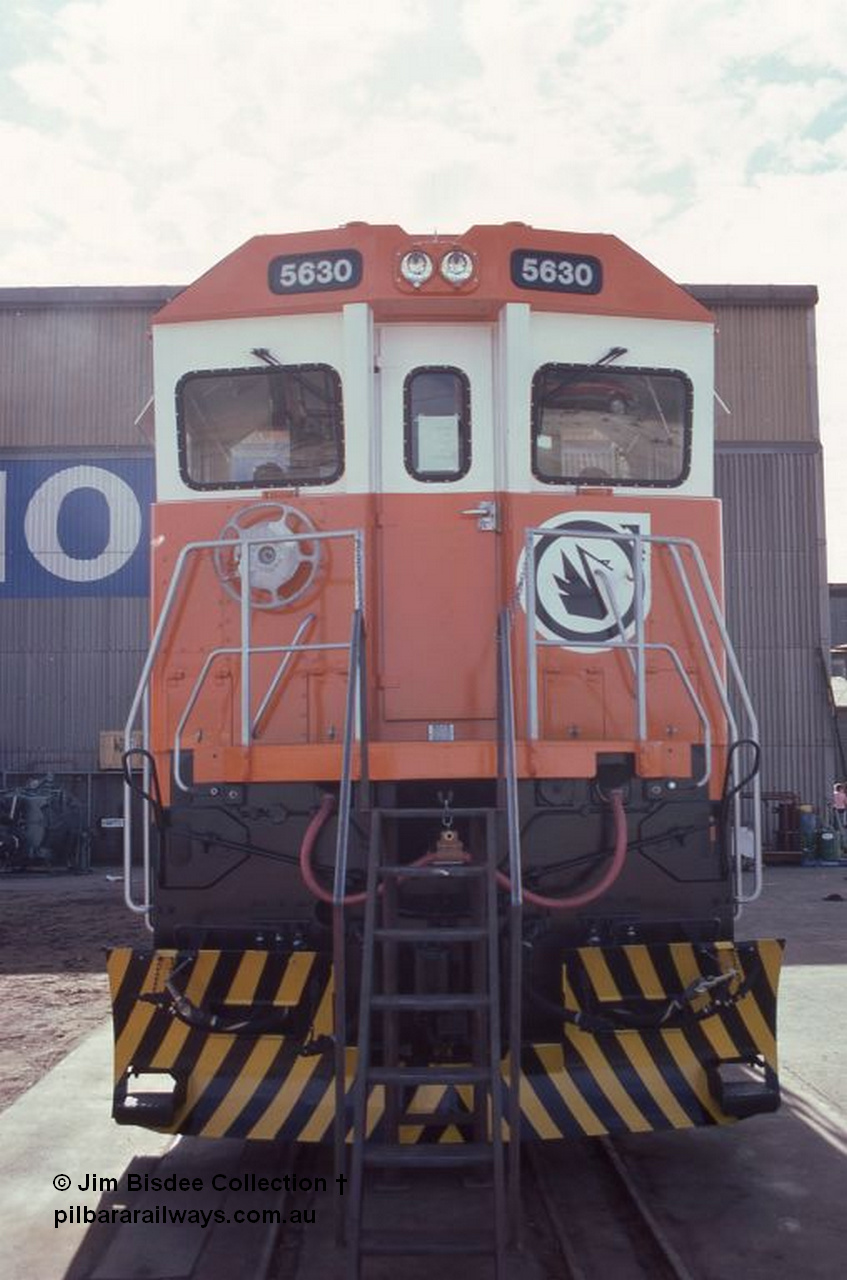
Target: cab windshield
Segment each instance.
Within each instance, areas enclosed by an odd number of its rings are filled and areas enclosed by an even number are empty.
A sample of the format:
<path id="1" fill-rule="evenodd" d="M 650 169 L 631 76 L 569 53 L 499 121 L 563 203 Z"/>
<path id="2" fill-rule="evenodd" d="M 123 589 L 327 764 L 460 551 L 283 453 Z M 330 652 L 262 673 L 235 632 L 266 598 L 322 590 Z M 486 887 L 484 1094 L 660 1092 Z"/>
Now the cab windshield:
<path id="1" fill-rule="evenodd" d="M 628 485 L 642 487 L 674 487 L 684 482 L 690 467 L 691 431 L 691 383 L 685 375 L 676 371 L 644 369 L 612 369 L 597 366 L 548 364 L 536 371 L 532 392 L 532 463 L 534 476 L 547 483 Z"/>
<path id="2" fill-rule="evenodd" d="M 262 488 L 328 484 L 340 477 L 344 465 L 341 383 L 337 372 L 329 366 L 316 364 L 189 373 L 181 379 L 177 389 L 177 417 L 181 470 L 186 483 L 197 489 Z"/>

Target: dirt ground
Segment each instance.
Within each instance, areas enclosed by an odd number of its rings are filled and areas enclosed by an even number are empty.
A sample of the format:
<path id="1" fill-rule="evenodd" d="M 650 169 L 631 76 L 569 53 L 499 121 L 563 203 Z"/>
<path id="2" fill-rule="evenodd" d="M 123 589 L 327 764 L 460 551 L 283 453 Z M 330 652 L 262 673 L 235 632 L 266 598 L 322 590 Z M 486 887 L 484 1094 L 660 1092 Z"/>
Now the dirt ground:
<path id="1" fill-rule="evenodd" d="M 131 914 L 124 904 L 122 882 L 114 869 L 98 869 L 86 875 L 35 873 L 0 876 L 0 1111 L 6 1107 L 64 1057 L 88 1032 L 110 1015 L 110 1007 L 105 969 L 105 948 L 114 945 L 149 946 L 149 936 L 140 918 Z"/>

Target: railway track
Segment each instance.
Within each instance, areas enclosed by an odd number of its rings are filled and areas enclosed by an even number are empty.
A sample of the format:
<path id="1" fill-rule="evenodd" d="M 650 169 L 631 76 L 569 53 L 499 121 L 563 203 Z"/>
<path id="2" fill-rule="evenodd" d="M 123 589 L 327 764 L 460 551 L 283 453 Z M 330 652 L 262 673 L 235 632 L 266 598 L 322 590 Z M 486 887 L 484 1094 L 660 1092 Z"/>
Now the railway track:
<path id="1" fill-rule="evenodd" d="M 545 1145 L 526 1148 L 530 1177 L 524 1195 L 536 1196 L 568 1271 L 565 1280 L 593 1280 L 612 1275 L 619 1280 L 697 1280 L 692 1271 L 676 1250 L 656 1213 L 652 1210 L 616 1145 L 610 1139 L 597 1139 L 571 1144 L 569 1157 L 562 1159 L 562 1151 L 549 1151 Z"/>
<path id="2" fill-rule="evenodd" d="M 100 1196 L 98 1211 L 117 1212 L 117 1223 L 93 1223 L 64 1280 L 229 1280 L 235 1274 L 247 1280 L 339 1280 L 347 1262 L 335 1239 L 338 1202 L 331 1183 L 331 1152 L 320 1148 L 182 1139 L 159 1159 L 134 1160 L 116 1189 Z M 642 1194 L 618 1149 L 607 1139 L 527 1147 L 523 1191 L 526 1223 L 522 1248 L 510 1257 L 509 1274 L 512 1280 L 600 1280 L 696 1280 Z M 477 1190 L 427 1177 L 413 1192 L 386 1193 L 377 1212 L 391 1224 L 401 1222 L 404 1214 L 437 1224 L 454 1214 L 454 1226 L 465 1220 L 470 1228 L 483 1203 Z M 489 1259 L 439 1258 L 440 1280 L 490 1280 L 493 1268 Z M 400 1266 L 408 1280 L 432 1276 L 433 1258 L 375 1259 L 372 1274 L 379 1280 Z M 121 1224 L 119 1215 L 129 1209 L 137 1221 Z M 176 1190 L 161 1190 L 165 1179 L 176 1180 Z M 205 1224 L 198 1215 L 214 1215 Z"/>
<path id="3" fill-rule="evenodd" d="M 509 1255 L 508 1274 L 511 1280 L 640 1280 L 697 1280 L 696 1275 L 679 1255 L 615 1145 L 609 1140 L 586 1140 L 526 1147 L 523 1191 L 525 1224 L 521 1248 Z M 473 1187 L 457 1179 L 449 1184 L 437 1178 L 424 1178 L 397 1194 L 387 1189 L 378 1213 L 386 1220 L 378 1225 L 401 1224 L 409 1214 L 417 1227 L 429 1220 L 434 1230 L 447 1224 L 455 1231 L 464 1217 L 469 1229 L 479 1225 L 474 1215 L 485 1210 Z M 332 1239 L 333 1224 L 328 1214 L 323 1229 L 304 1227 L 283 1238 L 279 1267 L 271 1280 L 338 1280 L 344 1274 L 345 1258 Z M 368 1280 L 380 1280 L 401 1273 L 409 1280 L 431 1280 L 436 1266 L 440 1280 L 491 1280 L 494 1264 L 488 1259 L 469 1257 L 399 1257 L 371 1260 L 363 1271 Z M 303 1154 L 304 1170 L 328 1169 L 328 1158 L 313 1149 Z"/>
<path id="4" fill-rule="evenodd" d="M 291 1212 L 292 1178 L 296 1186 L 297 1157 L 294 1148 L 231 1141 L 209 1143 L 195 1139 L 180 1139 L 161 1158 L 134 1159 L 114 1188 L 104 1188 L 98 1200 L 86 1194 L 76 1198 L 96 1215 L 75 1258 L 66 1272 L 65 1280 L 230 1280 L 234 1274 L 247 1280 L 274 1280 L 277 1270 L 277 1249 Z"/>

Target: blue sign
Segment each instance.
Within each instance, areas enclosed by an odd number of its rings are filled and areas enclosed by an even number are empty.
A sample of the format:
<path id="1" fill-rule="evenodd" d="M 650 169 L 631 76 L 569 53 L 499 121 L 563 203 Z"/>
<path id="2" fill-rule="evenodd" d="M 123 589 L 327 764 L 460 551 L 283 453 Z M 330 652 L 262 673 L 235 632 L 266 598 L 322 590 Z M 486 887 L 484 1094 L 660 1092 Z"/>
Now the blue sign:
<path id="1" fill-rule="evenodd" d="M 149 511 L 154 495 L 153 459 L 0 459 L 0 598 L 63 596 L 146 596 L 149 591 Z"/>

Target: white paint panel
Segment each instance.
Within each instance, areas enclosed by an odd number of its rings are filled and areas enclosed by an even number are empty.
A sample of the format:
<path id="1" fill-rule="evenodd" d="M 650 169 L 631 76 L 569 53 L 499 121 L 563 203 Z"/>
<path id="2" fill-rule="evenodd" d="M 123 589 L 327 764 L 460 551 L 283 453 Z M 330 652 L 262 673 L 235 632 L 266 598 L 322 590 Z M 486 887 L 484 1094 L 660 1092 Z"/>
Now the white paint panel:
<path id="1" fill-rule="evenodd" d="M 375 428 L 374 345 L 372 312 L 366 303 L 346 304 L 343 314 L 343 358 L 341 367 L 345 441 L 345 472 L 335 490 L 342 487 L 349 493 L 366 493 L 374 488 L 374 469 L 377 446 L 377 434 Z"/>
<path id="2" fill-rule="evenodd" d="M 504 491 L 527 492 L 535 486 L 531 473 L 531 433 L 530 426 L 532 365 L 530 335 L 531 312 L 528 304 L 514 303 L 501 308 L 497 348 L 497 382 L 502 424 L 498 453 L 498 488 Z"/>
<path id="3" fill-rule="evenodd" d="M 495 432 L 499 429 L 493 391 L 493 329 L 488 324 L 383 325 L 377 330 L 378 352 L 377 359 L 380 408 L 378 422 L 380 439 L 381 491 L 388 493 L 421 493 L 437 491 L 494 491 Z M 442 482 L 419 481 L 408 473 L 404 460 L 404 379 L 413 369 L 428 366 L 451 366 L 463 371 L 469 379 L 471 392 L 471 465 L 468 473 L 459 480 Z"/>
<path id="4" fill-rule="evenodd" d="M 713 327 L 709 324 L 532 312 L 526 303 L 504 306 L 497 328 L 484 324 L 385 324 L 374 335 L 370 310 L 366 304 L 349 304 L 340 313 L 217 321 L 154 327 L 157 442 L 157 487 L 159 500 L 216 498 L 216 492 L 199 493 L 185 485 L 179 475 L 174 388 L 185 373 L 202 369 L 255 367 L 262 362 L 250 354 L 254 347 L 266 347 L 283 363 L 329 363 L 342 378 L 345 430 L 345 473 L 334 485 L 315 486 L 313 492 L 424 492 L 428 490 L 550 492 L 553 487 L 532 477 L 530 426 L 532 374 L 543 364 L 553 362 L 594 364 L 614 345 L 628 350 L 614 365 L 680 369 L 693 381 L 694 403 L 691 473 L 683 485 L 667 492 L 679 495 L 710 495 L 713 491 Z M 459 481 L 432 483 L 415 480 L 406 470 L 403 449 L 403 380 L 411 369 L 429 365 L 452 365 L 465 371 L 471 383 L 472 466 Z M 665 490 L 624 487 L 619 494 L 660 493 Z M 254 496 L 254 489 L 230 493 Z"/>
<path id="5" fill-rule="evenodd" d="M 253 348 L 267 348 L 282 364 L 323 363 L 332 366 L 341 375 L 343 388 L 350 379 L 345 366 L 352 346 L 362 357 L 366 327 L 359 319 L 359 344 L 345 341 L 345 324 L 341 311 L 329 314 L 245 319 L 154 326 L 154 379 L 156 410 L 157 500 L 163 501 L 189 498 L 199 500 L 220 498 L 221 491 L 198 492 L 185 485 L 179 473 L 175 391 L 180 378 L 191 371 L 263 367 L 261 360 L 251 354 Z M 345 492 L 349 487 L 346 472 L 336 484 L 315 486 L 314 492 Z M 346 429 L 345 449 L 347 458 L 356 457 L 364 442 L 352 439 Z M 256 496 L 256 488 L 222 491 L 228 496 Z M 356 415 L 354 431 L 362 431 L 366 425 Z"/>
<path id="6" fill-rule="evenodd" d="M 626 347 L 626 354 L 609 365 L 610 370 L 637 367 L 677 369 L 688 376 L 693 385 L 692 453 L 690 474 L 683 484 L 672 489 L 621 487 L 616 490 L 622 495 L 639 493 L 707 496 L 713 494 L 714 411 L 714 332 L 712 324 L 704 323 L 649 320 L 636 318 L 562 315 L 534 312 L 530 315 L 526 364 L 528 376 L 527 398 L 535 370 L 548 362 L 595 364 L 612 346 Z M 529 442 L 529 404 L 527 399 L 527 445 L 522 454 L 515 444 L 510 448 L 509 488 L 514 491 L 549 491 L 555 487 L 532 478 Z M 518 356 L 512 355 L 512 362 L 517 366 Z M 563 492 L 572 487 L 562 485 Z"/>

